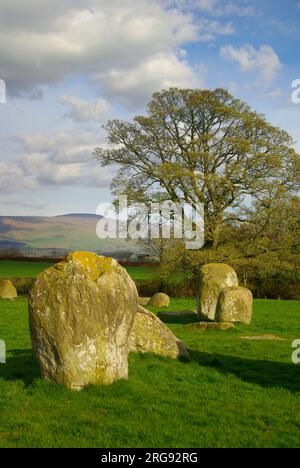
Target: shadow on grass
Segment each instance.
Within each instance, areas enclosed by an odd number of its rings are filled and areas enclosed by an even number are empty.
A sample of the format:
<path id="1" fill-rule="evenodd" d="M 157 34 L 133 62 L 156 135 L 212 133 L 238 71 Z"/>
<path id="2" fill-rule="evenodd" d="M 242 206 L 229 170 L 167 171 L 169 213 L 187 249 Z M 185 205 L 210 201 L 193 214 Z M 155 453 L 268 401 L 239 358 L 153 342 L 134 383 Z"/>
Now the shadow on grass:
<path id="1" fill-rule="evenodd" d="M 190 356 L 190 361 L 196 361 L 199 365 L 213 368 L 224 374 L 234 374 L 240 379 L 249 383 L 256 384 L 262 387 L 277 387 L 286 389 L 295 392 L 300 392 L 300 376 L 299 367 L 293 364 L 284 363 L 241 358 L 241 357 L 207 353 L 198 351 L 189 350 Z"/>
<path id="2" fill-rule="evenodd" d="M 233 374 L 243 381 L 268 388 L 283 388 L 293 392 L 300 392 L 300 377 L 299 366 L 292 364 L 251 359 L 246 359 L 241 357 L 218 354 L 212 354 L 188 349 L 190 356 L 188 360 L 182 359 L 186 363 L 194 361 L 201 366 L 212 368 L 225 375 L 229 374 Z M 0 365 L 0 377 L 7 381 L 14 381 L 19 380 L 23 381 L 25 386 L 30 386 L 36 378 L 40 378 L 40 371 L 31 349 L 25 350 L 11 350 L 5 365 Z"/>
<path id="3" fill-rule="evenodd" d="M 195 323 L 199 322 L 199 319 L 198 319 L 196 314 L 190 315 L 192 314 L 176 313 L 158 313 L 157 315 L 160 320 L 164 322 L 166 324 L 175 324 L 186 325 Z"/>
<path id="4" fill-rule="evenodd" d="M 31 349 L 21 349 L 23 350 L 13 349 L 15 350 L 10 350 L 9 355 L 6 360 L 6 364 L 0 366 L 0 377 L 8 381 L 22 380 L 24 382 L 25 386 L 29 386 L 36 378 L 40 377 L 40 371 L 34 357 Z"/>

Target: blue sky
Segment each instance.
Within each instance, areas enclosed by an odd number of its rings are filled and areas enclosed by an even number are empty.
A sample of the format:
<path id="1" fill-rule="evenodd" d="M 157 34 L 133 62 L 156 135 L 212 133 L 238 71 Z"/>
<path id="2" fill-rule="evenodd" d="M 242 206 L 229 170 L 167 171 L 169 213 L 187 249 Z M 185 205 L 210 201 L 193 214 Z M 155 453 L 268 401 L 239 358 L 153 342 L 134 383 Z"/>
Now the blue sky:
<path id="1" fill-rule="evenodd" d="M 90 158 L 95 145 L 106 145 L 105 135 L 101 127 L 109 118 L 129 118 L 143 111 L 153 92 L 171 86 L 208 88 L 226 87 L 235 95 L 245 100 L 256 110 L 265 114 L 273 124 L 281 126 L 293 136 L 300 152 L 300 132 L 299 128 L 300 106 L 291 102 L 291 82 L 300 77 L 300 2 L 295 0 L 280 1 L 220 0 L 29 0 L 0 0 L 0 78 L 5 81 L 7 89 L 6 103 L 0 103 L 0 215 L 53 215 L 71 212 L 95 212 L 97 204 L 111 199 L 109 186 L 115 170 L 101 168 Z"/>

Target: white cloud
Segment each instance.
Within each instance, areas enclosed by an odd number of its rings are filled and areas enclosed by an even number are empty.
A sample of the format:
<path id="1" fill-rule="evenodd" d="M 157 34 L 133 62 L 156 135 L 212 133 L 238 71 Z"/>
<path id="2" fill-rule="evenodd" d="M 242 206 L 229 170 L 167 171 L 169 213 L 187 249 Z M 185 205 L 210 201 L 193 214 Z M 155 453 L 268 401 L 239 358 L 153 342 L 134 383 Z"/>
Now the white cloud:
<path id="1" fill-rule="evenodd" d="M 13 193 L 26 190 L 64 186 L 97 187 L 101 188 L 109 186 L 113 176 L 113 168 L 101 168 L 99 164 L 91 159 L 92 150 L 99 144 L 100 136 L 89 132 L 82 132 L 78 135 L 75 131 L 68 133 L 61 133 L 56 135 L 36 134 L 14 137 L 13 141 L 18 145 L 17 159 L 10 163 L 0 162 L 0 193 Z"/>
<path id="2" fill-rule="evenodd" d="M 82 131 L 78 134 L 75 130 L 72 132 L 61 132 L 54 135 L 44 134 L 30 134 L 23 136 L 12 137 L 11 139 L 16 142 L 25 154 L 39 153 L 44 154 L 48 154 L 54 162 L 61 163 L 88 163 L 93 150 L 100 137 L 99 136 L 87 131 Z"/>
<path id="3" fill-rule="evenodd" d="M 133 67 L 129 70 L 120 68 L 111 69 L 108 73 L 98 75 L 96 78 L 104 85 L 106 93 L 112 97 L 117 97 L 127 105 L 137 105 L 143 101 L 145 97 L 148 99 L 154 91 L 173 86 L 183 87 L 194 86 L 202 87 L 203 83 L 202 76 L 197 76 L 184 60 L 179 60 L 178 56 L 174 54 L 159 53 L 140 63 L 135 67 Z"/>
<path id="4" fill-rule="evenodd" d="M 108 111 L 110 110 L 110 106 L 107 100 L 103 98 L 96 101 L 92 102 L 76 97 L 72 95 L 65 95 L 60 98 L 60 102 L 68 106 L 69 110 L 66 116 L 71 118 L 76 122 L 100 121 L 107 116 Z"/>
<path id="5" fill-rule="evenodd" d="M 216 20 L 203 19 L 199 22 L 198 29 L 199 40 L 206 42 L 210 42 L 214 40 L 218 36 L 228 36 L 234 34 L 235 30 L 232 24 L 227 22 L 223 24 Z"/>
<path id="6" fill-rule="evenodd" d="M 150 61 L 159 54 L 170 54 L 170 61 L 179 47 L 183 44 L 197 39 L 197 29 L 191 14 L 165 8 L 164 1 L 154 0 L 93 0 L 38 1 L 14 2 L 10 0 L 1 0 L 0 39 L 1 72 L 11 93 L 31 92 L 40 86 L 59 82 L 68 76 L 102 74 L 106 76 L 114 69 L 122 69 L 125 73 L 145 62 Z M 172 75 L 168 77 L 170 81 L 178 79 L 177 71 L 172 68 Z M 182 62 L 179 68 L 179 78 L 182 73 L 182 67 L 186 67 L 188 74 L 190 70 L 186 63 Z M 179 64 L 181 57 L 177 57 Z"/>
<path id="7" fill-rule="evenodd" d="M 32 189 L 36 186 L 32 180 L 24 178 L 24 174 L 21 167 L 18 165 L 5 162 L 0 162 L 0 193 L 13 193 L 18 192 L 25 189 Z"/>
<path id="8" fill-rule="evenodd" d="M 259 75 L 261 80 L 266 84 L 270 84 L 275 78 L 282 67 L 279 57 L 272 47 L 268 45 L 264 45 L 257 49 L 250 45 L 246 45 L 237 49 L 231 45 L 222 47 L 220 53 L 223 58 L 236 62 L 240 67 L 243 72 L 257 72 Z"/>

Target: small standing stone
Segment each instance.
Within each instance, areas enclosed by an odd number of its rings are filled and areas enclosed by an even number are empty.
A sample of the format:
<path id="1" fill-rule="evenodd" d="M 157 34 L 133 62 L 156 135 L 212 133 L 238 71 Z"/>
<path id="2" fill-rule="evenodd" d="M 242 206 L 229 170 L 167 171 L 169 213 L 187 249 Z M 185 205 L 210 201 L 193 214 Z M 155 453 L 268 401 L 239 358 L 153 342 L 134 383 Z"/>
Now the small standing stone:
<path id="1" fill-rule="evenodd" d="M 220 293 L 217 310 L 217 321 L 222 322 L 239 323 L 250 324 L 252 319 L 253 299 L 252 294 L 250 290 L 243 287 L 231 287 L 225 289 Z"/>
<path id="2" fill-rule="evenodd" d="M 3 299 L 13 299 L 17 297 L 17 291 L 15 287 L 10 280 L 2 280 L 0 283 L 0 298 Z"/>
<path id="3" fill-rule="evenodd" d="M 203 320 L 216 321 L 216 313 L 219 294 L 226 287 L 238 286 L 238 280 L 237 275 L 233 268 L 225 264 L 211 263 L 212 264 L 207 264 L 202 267 L 200 275 L 200 314 L 199 319 Z"/>
<path id="4" fill-rule="evenodd" d="M 163 293 L 155 293 L 157 294 L 153 295 L 148 303 L 149 306 L 152 306 L 158 308 L 165 308 L 169 307 L 170 303 L 170 299 L 168 295 Z"/>

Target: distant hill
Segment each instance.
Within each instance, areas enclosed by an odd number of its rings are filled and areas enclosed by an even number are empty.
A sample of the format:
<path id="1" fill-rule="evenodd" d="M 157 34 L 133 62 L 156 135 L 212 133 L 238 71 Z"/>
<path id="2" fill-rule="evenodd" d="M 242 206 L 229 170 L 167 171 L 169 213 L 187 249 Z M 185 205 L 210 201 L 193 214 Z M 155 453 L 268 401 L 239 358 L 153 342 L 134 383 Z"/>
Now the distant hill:
<path id="1" fill-rule="evenodd" d="M 93 214 L 75 213 L 71 213 L 73 214 L 58 215 L 53 218 L 79 218 L 88 219 L 88 218 L 97 220 L 98 219 L 102 217 L 99 215 Z"/>
<path id="2" fill-rule="evenodd" d="M 63 255 L 67 252 L 77 250 L 87 250 L 107 255 L 108 254 L 117 256 L 127 258 L 131 255 L 143 254 L 143 250 L 137 242 L 117 239 L 99 239 L 96 234 L 96 229 L 97 221 L 102 217 L 92 214 L 77 214 L 76 213 L 51 217 L 15 216 L 0 216 L 0 254 L 9 251 L 29 256 L 51 256 L 58 257 Z"/>

